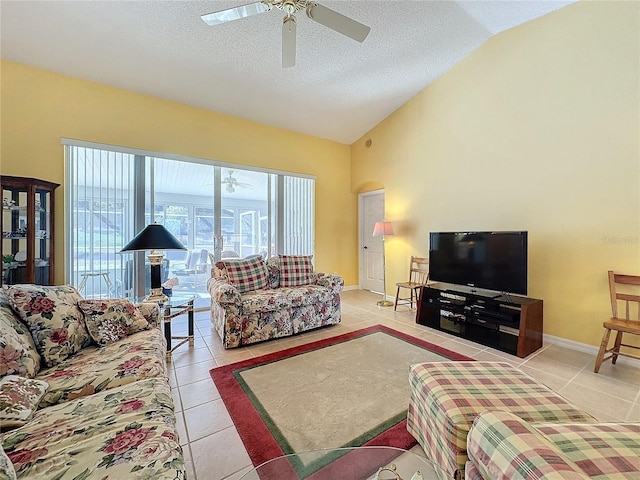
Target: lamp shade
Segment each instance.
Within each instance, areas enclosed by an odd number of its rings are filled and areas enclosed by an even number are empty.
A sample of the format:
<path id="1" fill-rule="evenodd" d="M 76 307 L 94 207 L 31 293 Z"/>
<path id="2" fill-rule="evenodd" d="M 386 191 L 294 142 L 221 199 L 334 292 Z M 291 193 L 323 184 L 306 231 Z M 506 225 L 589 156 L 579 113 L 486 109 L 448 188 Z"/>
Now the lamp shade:
<path id="1" fill-rule="evenodd" d="M 186 250 L 186 247 L 171 234 L 163 225 L 157 224 L 149 224 L 140 232 L 126 245 L 122 248 L 121 252 L 147 250 Z"/>
<path id="2" fill-rule="evenodd" d="M 376 222 L 374 227 L 373 236 L 381 236 L 394 235 L 394 231 L 391 222 L 382 221 L 384 222 Z"/>

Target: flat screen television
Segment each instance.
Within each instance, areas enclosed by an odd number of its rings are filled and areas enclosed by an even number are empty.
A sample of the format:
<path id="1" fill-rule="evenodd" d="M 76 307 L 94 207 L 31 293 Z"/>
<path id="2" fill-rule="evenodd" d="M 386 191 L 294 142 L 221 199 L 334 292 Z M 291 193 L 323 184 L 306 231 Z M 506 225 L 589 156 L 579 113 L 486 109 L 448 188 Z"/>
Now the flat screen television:
<path id="1" fill-rule="evenodd" d="M 498 231 L 494 232 L 430 232 L 429 273 L 430 280 L 482 289 L 525 295 L 527 294 L 528 262 L 528 244 L 526 231 Z"/>

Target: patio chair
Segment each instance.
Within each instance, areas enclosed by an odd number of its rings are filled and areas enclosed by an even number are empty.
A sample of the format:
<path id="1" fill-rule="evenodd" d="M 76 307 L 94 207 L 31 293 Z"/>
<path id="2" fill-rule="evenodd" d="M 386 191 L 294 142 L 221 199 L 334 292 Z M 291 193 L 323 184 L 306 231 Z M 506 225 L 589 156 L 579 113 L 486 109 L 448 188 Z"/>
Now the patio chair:
<path id="1" fill-rule="evenodd" d="M 111 298 L 131 297 L 134 296 L 134 259 L 128 259 L 125 263 L 121 279 L 116 279 L 109 289 Z M 145 288 L 144 295 L 147 295 L 150 291 L 151 278 L 150 269 L 150 264 L 145 260 Z M 164 258 L 161 265 L 161 281 L 163 282 L 167 280 L 169 271 L 170 259 Z"/>
<path id="2" fill-rule="evenodd" d="M 172 273 L 180 279 L 185 279 L 192 285 L 194 289 L 198 287 L 198 275 L 207 274 L 209 273 L 208 264 L 208 258 L 209 254 L 207 249 L 194 249 L 188 251 L 187 256 L 184 262 L 184 268 L 178 269 L 174 269 Z"/>

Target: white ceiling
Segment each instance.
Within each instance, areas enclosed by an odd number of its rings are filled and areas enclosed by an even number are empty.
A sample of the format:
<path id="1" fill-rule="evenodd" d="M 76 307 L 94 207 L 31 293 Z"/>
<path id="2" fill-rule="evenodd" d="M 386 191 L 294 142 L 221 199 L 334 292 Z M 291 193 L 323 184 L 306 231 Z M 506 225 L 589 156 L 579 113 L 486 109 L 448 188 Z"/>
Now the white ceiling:
<path id="1" fill-rule="evenodd" d="M 319 3 L 371 27 L 371 33 L 362 44 L 341 35 L 299 14 L 297 25 L 297 66 L 286 69 L 281 68 L 281 29 L 283 13 L 277 9 L 237 21 L 211 27 L 203 23 L 199 15 L 248 3 L 252 0 L 174 1 L 15 1 L 1 0 L 0 5 L 1 57 L 5 59 L 232 115 L 347 144 L 351 144 L 495 34 L 550 12 L 574 1 L 431 1 L 377 0 L 343 1 L 327 0 Z"/>

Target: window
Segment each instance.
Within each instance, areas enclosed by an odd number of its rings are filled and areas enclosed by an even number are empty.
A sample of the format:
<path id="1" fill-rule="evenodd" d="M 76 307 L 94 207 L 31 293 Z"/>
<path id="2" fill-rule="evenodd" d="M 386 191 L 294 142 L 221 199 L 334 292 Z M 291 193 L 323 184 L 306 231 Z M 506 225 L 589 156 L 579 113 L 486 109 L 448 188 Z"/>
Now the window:
<path id="1" fill-rule="evenodd" d="M 143 295 L 133 289 L 134 254 L 120 254 L 120 249 L 147 224 L 154 222 L 163 224 L 188 250 L 165 252 L 166 268 L 162 275 L 169 277 L 184 269 L 189 253 L 216 258 L 261 254 L 266 257 L 279 253 L 294 254 L 314 254 L 314 179 L 275 171 L 259 171 L 248 167 L 205 164 L 189 158 L 162 158 L 157 154 L 135 150 L 115 151 L 109 147 L 64 139 L 67 167 L 67 236 L 66 253 L 68 282 L 78 286 L 85 276 L 88 280 L 83 294 L 88 298 L 98 298 Z M 210 264 L 193 277 L 179 276 L 179 289 L 206 297 L 206 283 L 210 270 Z"/>

